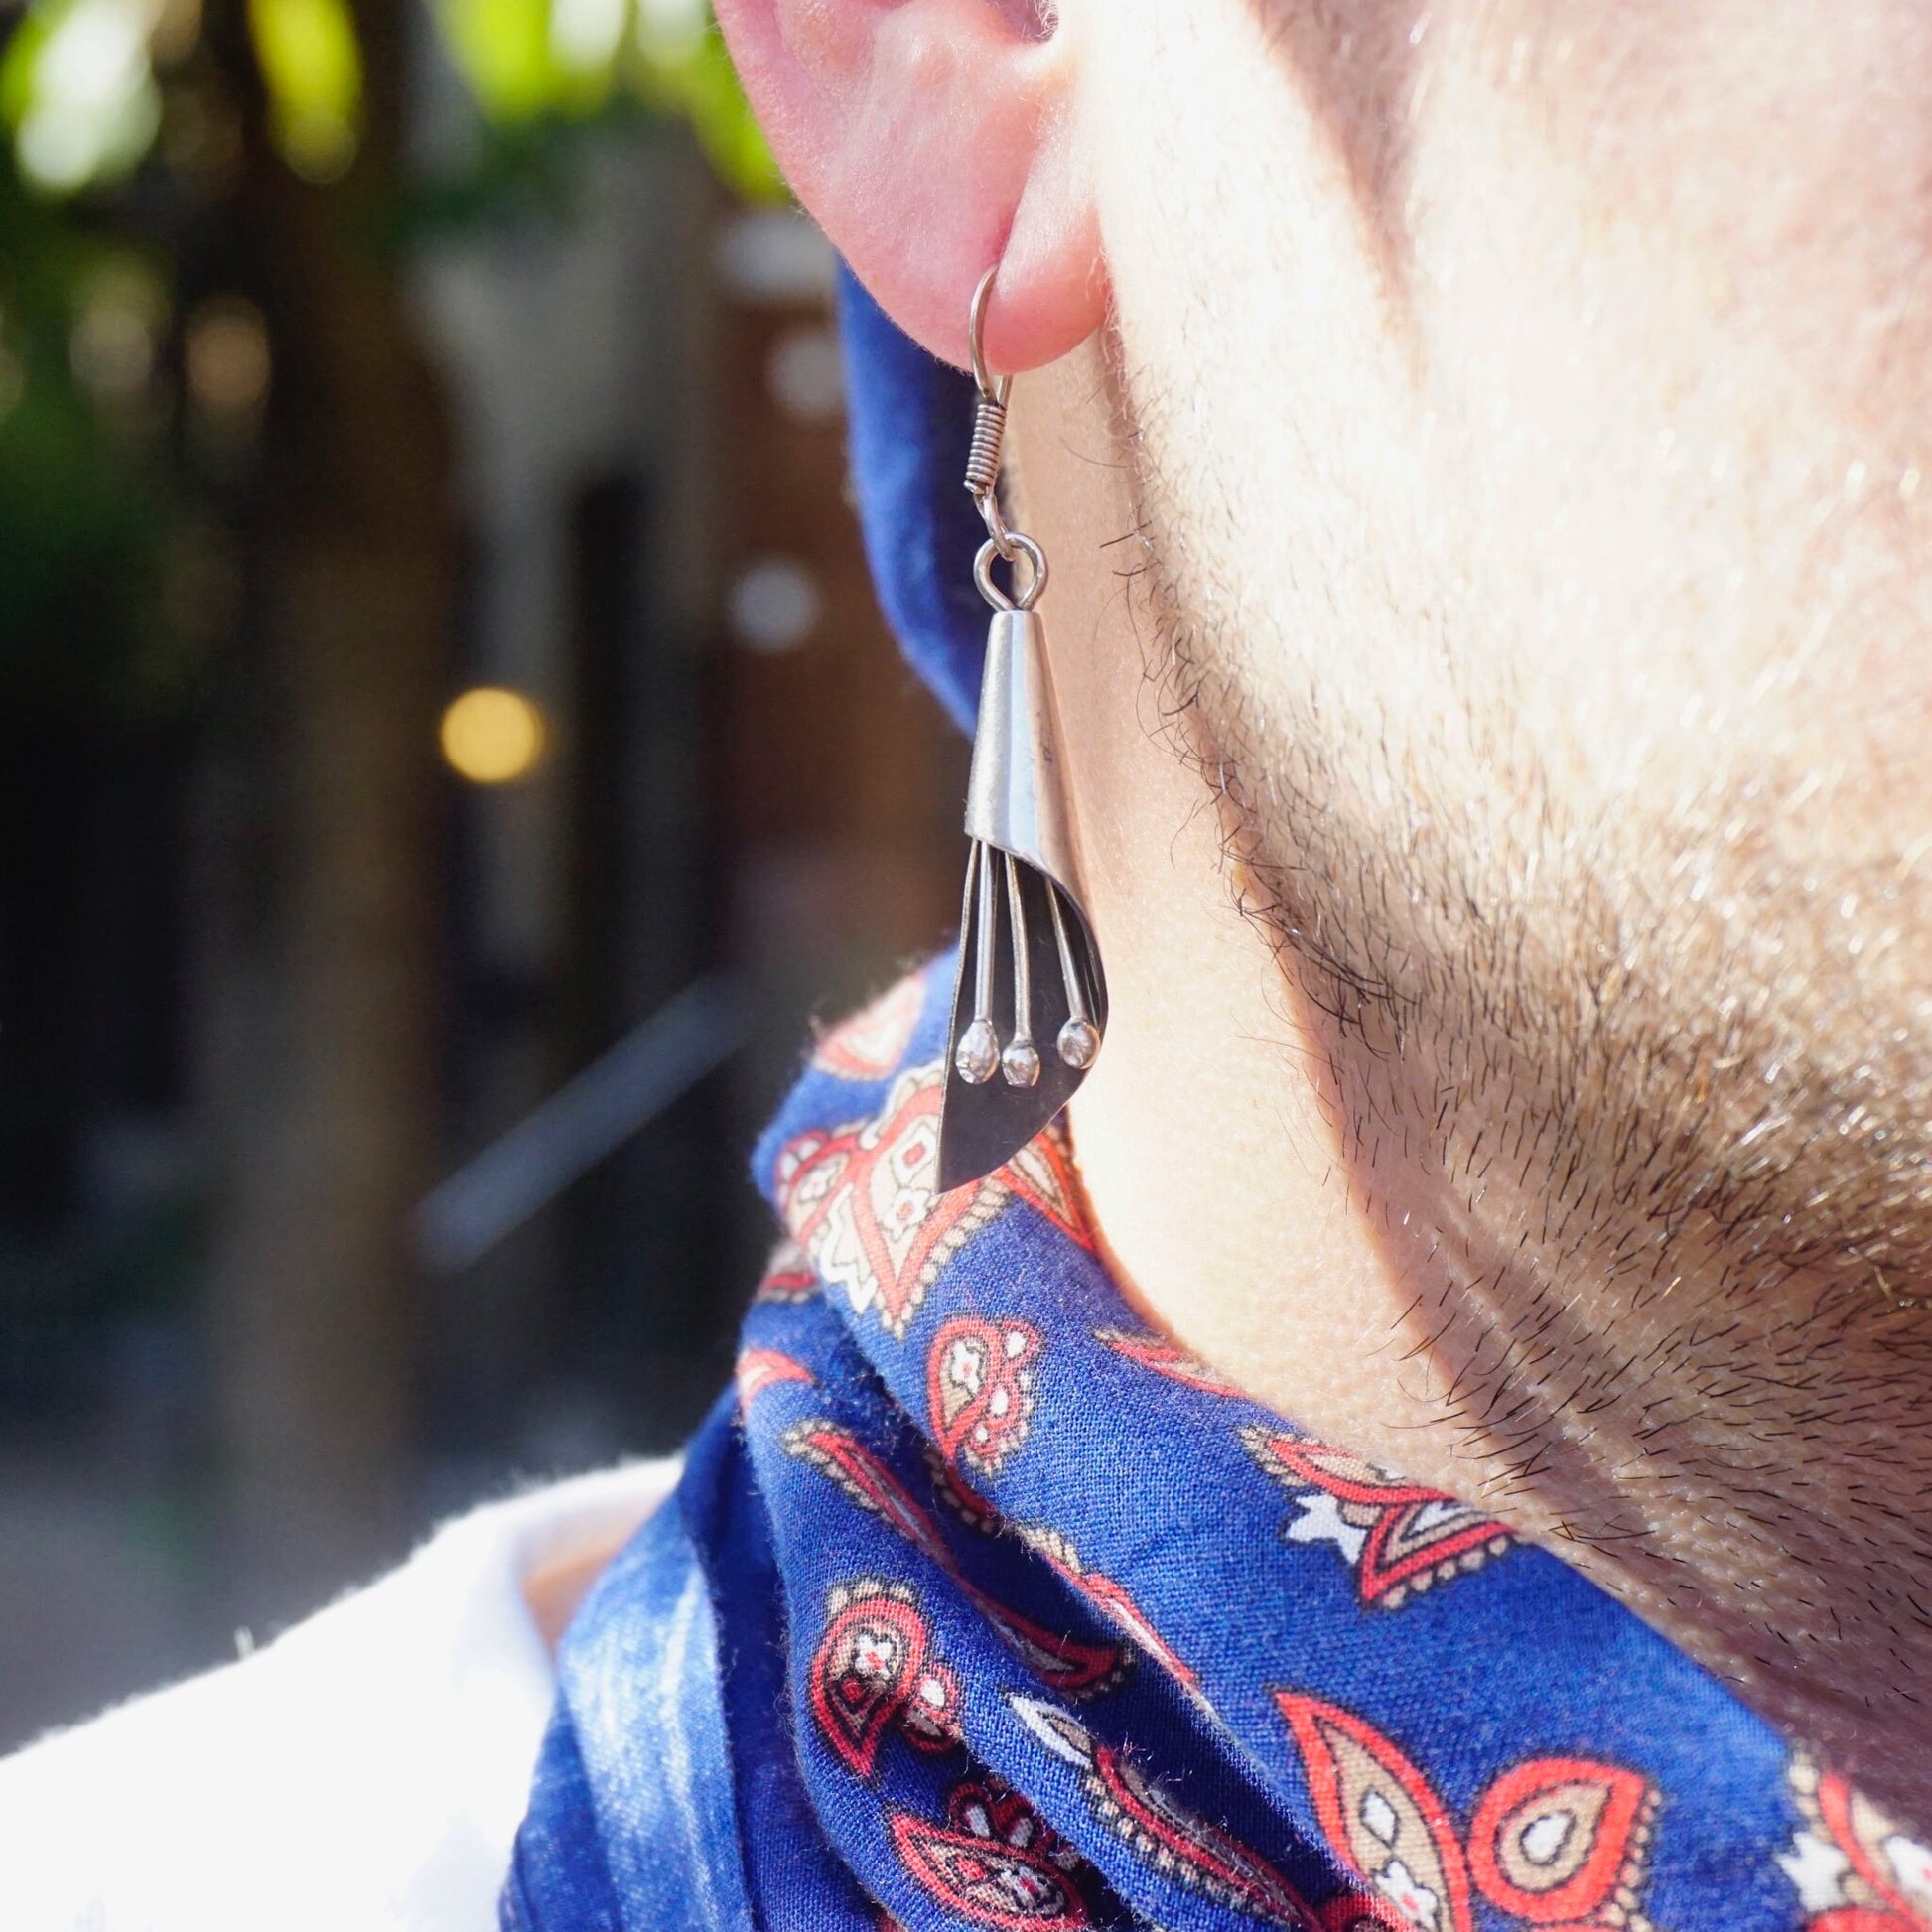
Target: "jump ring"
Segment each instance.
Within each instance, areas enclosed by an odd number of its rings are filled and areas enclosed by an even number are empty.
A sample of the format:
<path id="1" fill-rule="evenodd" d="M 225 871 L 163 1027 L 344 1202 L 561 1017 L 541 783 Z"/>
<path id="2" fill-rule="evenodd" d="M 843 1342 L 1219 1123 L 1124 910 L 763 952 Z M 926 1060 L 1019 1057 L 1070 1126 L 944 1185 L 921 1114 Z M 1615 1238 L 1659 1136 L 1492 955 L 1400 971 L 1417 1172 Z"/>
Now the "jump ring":
<path id="1" fill-rule="evenodd" d="M 1009 536 L 1016 551 L 1025 555 L 1030 566 L 1030 580 L 1024 593 L 1015 599 L 997 586 L 991 575 L 993 563 L 1002 554 L 996 541 L 991 538 L 979 549 L 974 566 L 975 581 L 988 603 L 1000 611 L 1031 611 L 1046 586 L 1048 567 L 1043 550 L 1032 537 L 1013 531 Z"/>

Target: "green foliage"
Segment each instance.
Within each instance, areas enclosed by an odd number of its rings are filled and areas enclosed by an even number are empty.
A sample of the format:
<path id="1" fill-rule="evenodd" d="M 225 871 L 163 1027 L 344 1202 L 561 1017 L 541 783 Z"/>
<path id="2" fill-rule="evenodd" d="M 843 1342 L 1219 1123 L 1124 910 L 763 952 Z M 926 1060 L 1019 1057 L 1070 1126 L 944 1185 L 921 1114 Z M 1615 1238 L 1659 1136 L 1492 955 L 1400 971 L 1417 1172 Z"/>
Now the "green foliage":
<path id="1" fill-rule="evenodd" d="M 690 11 L 677 0 L 439 0 L 438 19 L 451 57 L 468 84 L 495 141 L 515 151 L 518 136 L 536 128 L 610 122 L 643 112 L 686 119 L 724 183 L 750 201 L 782 197 L 785 187 L 738 83 L 722 39 L 701 5 Z"/>
<path id="2" fill-rule="evenodd" d="M 53 194 L 68 193 L 126 174 L 143 158 L 160 128 L 161 101 L 151 60 L 152 17 L 142 0 L 34 0 L 0 58 L 0 110 L 12 139 L 14 158 L 22 174 Z"/>
<path id="3" fill-rule="evenodd" d="M 746 103 L 703 0 L 426 0 L 445 48 L 490 131 L 594 119 L 622 104 L 686 118 L 729 186 L 755 199 L 783 192 L 777 172 Z M 30 0 L 0 57 L 0 108 L 20 175 L 53 196 L 66 196 L 121 178 L 148 153 L 163 122 L 155 44 L 169 17 L 164 0 Z M 307 179 L 335 180 L 353 160 L 360 127 L 363 63 L 348 0 L 245 0 L 249 38 L 269 104 L 271 133 L 284 160 Z"/>
<path id="4" fill-rule="evenodd" d="M 744 96 L 723 41 L 714 28 L 690 38 L 678 49 L 666 49 L 645 73 L 642 85 L 643 98 L 687 117 L 714 168 L 725 183 L 748 201 L 784 200 L 788 190 Z"/>
<path id="5" fill-rule="evenodd" d="M 163 127 L 211 126 L 208 85 L 218 67 L 198 50 L 200 0 L 30 0 L 0 35 L 0 702 L 105 702 L 150 713 L 178 702 L 216 636 L 232 549 L 197 459 L 179 352 L 184 331 L 160 265 L 198 189 L 172 158 Z M 686 121 L 725 184 L 749 200 L 781 197 L 785 189 L 742 94 L 705 0 L 422 0 L 478 111 L 469 156 L 435 179 L 390 184 L 358 216 L 402 246 L 432 231 L 532 214 L 567 218 L 581 146 L 644 122 Z M 239 0 L 276 155 L 308 181 L 332 182 L 351 169 L 361 137 L 367 76 L 351 0 Z M 159 253 L 129 237 L 155 236 Z"/>
<path id="6" fill-rule="evenodd" d="M 457 234 L 512 226 L 525 221 L 564 222 L 569 220 L 591 149 L 597 143 L 642 130 L 649 117 L 634 101 L 620 98 L 593 114 L 565 117 L 547 111 L 524 120 L 483 122 L 460 161 L 412 181 L 393 206 L 383 239 L 403 251 L 421 241 L 446 241 Z"/>
<path id="7" fill-rule="evenodd" d="M 583 79 L 559 61 L 551 35 L 551 8 L 542 0 L 441 0 L 435 13 L 447 50 L 486 119 L 496 124 L 526 122 L 565 106 L 602 104 L 572 99 Z"/>
<path id="8" fill-rule="evenodd" d="M 271 133 L 278 151 L 296 172 L 314 181 L 338 179 L 352 162 L 359 138 L 363 79 L 361 55 L 353 19 L 345 0 L 248 0 L 247 13 L 251 42 L 271 107 Z"/>
<path id="9" fill-rule="evenodd" d="M 163 578 L 171 492 L 142 429 L 113 398 L 107 342 L 96 341 L 94 365 L 88 363 L 89 333 L 131 289 L 157 287 L 153 267 L 130 249 L 74 229 L 23 186 L 0 158 L 0 683 L 17 697 L 62 705 L 100 696 L 143 704 L 174 680 L 181 663 L 177 644 L 153 619 Z"/>

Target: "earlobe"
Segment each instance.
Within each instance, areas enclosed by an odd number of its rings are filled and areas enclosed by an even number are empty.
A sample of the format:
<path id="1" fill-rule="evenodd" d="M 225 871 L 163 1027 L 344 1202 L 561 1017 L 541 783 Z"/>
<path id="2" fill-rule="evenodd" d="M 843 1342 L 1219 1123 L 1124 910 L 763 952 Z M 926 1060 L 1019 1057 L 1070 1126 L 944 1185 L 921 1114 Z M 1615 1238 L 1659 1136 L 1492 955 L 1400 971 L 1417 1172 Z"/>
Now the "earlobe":
<path id="1" fill-rule="evenodd" d="M 1103 317 L 1106 297 L 1091 196 L 1073 110 L 1073 52 L 1062 40 L 1026 34 L 1002 0 L 717 0 L 717 11 L 750 97 L 800 200 L 895 321 L 937 354 L 964 367 L 967 301 L 982 272 L 997 263 L 1000 271 L 986 330 L 989 355 L 999 368 L 1015 373 L 1058 358 L 1090 334 Z"/>

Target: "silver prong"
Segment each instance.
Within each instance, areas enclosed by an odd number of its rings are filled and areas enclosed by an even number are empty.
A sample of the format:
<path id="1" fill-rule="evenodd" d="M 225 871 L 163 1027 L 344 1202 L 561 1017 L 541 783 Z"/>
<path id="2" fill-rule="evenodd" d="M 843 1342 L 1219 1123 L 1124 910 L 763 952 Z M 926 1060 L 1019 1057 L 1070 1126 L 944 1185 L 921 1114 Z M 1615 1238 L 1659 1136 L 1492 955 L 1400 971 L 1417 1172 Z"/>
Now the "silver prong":
<path id="1" fill-rule="evenodd" d="M 973 851 L 973 868 L 977 876 L 978 903 L 975 937 L 976 948 L 974 1017 L 991 1025 L 995 980 L 995 960 L 994 947 L 997 942 L 997 885 L 989 852 L 976 842 Z"/>
<path id="2" fill-rule="evenodd" d="M 1073 949 L 1057 886 L 1049 879 L 1047 883 L 1047 895 L 1069 1016 L 1058 1034 L 1057 1049 L 1064 1064 L 1081 1071 L 1091 1066 L 1100 1046 L 1100 1034 L 1092 1020 L 1086 997 L 1083 978 Z"/>
<path id="3" fill-rule="evenodd" d="M 1047 893 L 1055 940 L 1069 1013 L 1074 1019 L 1091 1020 L 1084 989 L 1060 900 L 1058 888 L 1049 879 Z"/>
<path id="4" fill-rule="evenodd" d="M 1039 1080 L 1040 1060 L 1032 1035 L 1032 1003 L 1030 950 L 1018 863 L 1011 854 L 1003 854 L 1012 946 L 1015 1014 L 1013 1035 L 1001 1059 L 1007 1084 L 1018 1087 L 1032 1087 Z"/>
<path id="5" fill-rule="evenodd" d="M 962 946 L 977 887 L 977 917 L 972 923 L 974 950 L 974 1015 L 955 1047 L 954 1064 L 962 1080 L 971 1085 L 984 1085 L 1000 1067 L 1000 1051 L 991 1017 L 994 983 L 996 903 L 994 872 L 979 841 L 970 846 L 962 920 Z"/>

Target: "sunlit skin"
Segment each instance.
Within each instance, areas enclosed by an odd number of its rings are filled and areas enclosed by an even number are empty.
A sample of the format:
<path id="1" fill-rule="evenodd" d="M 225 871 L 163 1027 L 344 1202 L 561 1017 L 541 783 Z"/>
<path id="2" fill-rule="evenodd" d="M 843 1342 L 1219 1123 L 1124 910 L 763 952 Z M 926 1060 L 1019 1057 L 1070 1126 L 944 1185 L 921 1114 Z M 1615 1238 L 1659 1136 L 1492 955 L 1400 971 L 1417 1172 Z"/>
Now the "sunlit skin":
<path id="1" fill-rule="evenodd" d="M 971 284 L 997 259 L 991 358 L 1017 369 L 1015 504 L 1054 559 L 1046 615 L 1114 1024 L 1071 1125 L 1095 1214 L 1128 1290 L 1189 1344 L 1307 1426 L 1485 1504 L 1577 1564 L 1921 1823 L 1932 1822 L 1932 759 L 1927 754 L 1932 436 L 1932 16 L 1912 0 L 1066 0 L 1050 30 L 991 0 L 730 0 L 720 13 L 798 193 L 904 327 L 957 362 Z"/>

